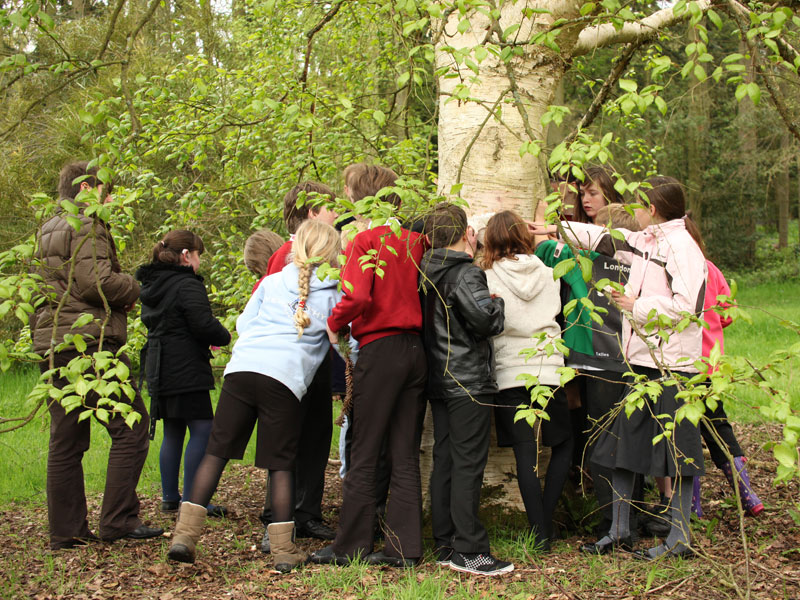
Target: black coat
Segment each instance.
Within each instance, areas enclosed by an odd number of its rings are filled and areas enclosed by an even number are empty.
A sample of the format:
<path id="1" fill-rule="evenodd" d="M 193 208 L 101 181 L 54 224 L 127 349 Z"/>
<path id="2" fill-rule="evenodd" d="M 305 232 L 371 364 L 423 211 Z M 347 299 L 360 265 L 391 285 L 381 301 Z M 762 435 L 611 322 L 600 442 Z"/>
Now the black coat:
<path id="1" fill-rule="evenodd" d="M 222 346 L 229 344 L 232 336 L 213 315 L 202 277 L 196 274 L 191 267 L 161 263 L 152 263 L 138 268 L 136 278 L 142 282 L 140 298 L 142 305 L 141 318 L 148 330 L 145 365 L 148 387 L 151 397 L 161 397 L 215 388 L 215 383 L 210 363 L 211 354 L 209 345 Z"/>
<path id="2" fill-rule="evenodd" d="M 472 259 L 468 254 L 441 248 L 427 251 L 423 257 L 421 266 L 420 285 L 423 314 L 423 337 L 428 363 L 428 380 L 426 392 L 428 399 L 442 399 L 456 396 L 493 394 L 498 392 L 494 372 L 494 362 L 490 338 L 503 332 L 504 324 L 504 301 L 500 298 L 491 298 L 485 273 L 472 263 Z"/>

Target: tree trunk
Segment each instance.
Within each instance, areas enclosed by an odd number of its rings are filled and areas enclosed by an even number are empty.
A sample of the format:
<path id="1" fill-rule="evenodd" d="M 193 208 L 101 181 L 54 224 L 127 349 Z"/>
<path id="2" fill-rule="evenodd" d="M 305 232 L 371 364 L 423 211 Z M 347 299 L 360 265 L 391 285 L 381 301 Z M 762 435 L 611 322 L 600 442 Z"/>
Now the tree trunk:
<path id="1" fill-rule="evenodd" d="M 532 217 L 536 202 L 547 194 L 547 179 L 539 159 L 527 153 L 520 157 L 520 149 L 525 142 L 546 140 L 541 117 L 552 102 L 566 67 L 564 61 L 551 51 L 535 45 L 524 45 L 524 55 L 515 57 L 507 64 L 490 52 L 480 63 L 474 53 L 469 57 L 478 67 L 478 76 L 463 62 L 458 66 L 444 47 L 464 49 L 482 44 L 490 31 L 495 37 L 497 28 L 486 15 L 475 13 L 470 18 L 470 28 L 460 34 L 457 29 L 462 16 L 455 12 L 450 17 L 436 46 L 436 69 L 448 68 L 447 73 L 439 78 L 439 174 L 438 187 L 441 194 L 450 195 L 453 185 L 462 184 L 459 196 L 468 201 L 471 214 L 489 213 L 511 208 L 526 217 Z M 523 4 L 553 5 L 549 2 L 532 3 L 504 3 L 499 21 L 499 28 L 522 24 L 514 36 L 521 40 L 549 26 L 558 15 L 538 15 L 531 19 L 522 15 Z M 577 40 L 577 32 L 568 31 L 558 39 L 563 52 L 567 55 Z"/>
<path id="2" fill-rule="evenodd" d="M 749 189 L 757 175 L 753 158 L 757 150 L 757 130 L 755 124 L 755 108 L 751 100 L 745 96 L 738 104 L 738 111 L 741 166 L 739 172 L 740 185 L 739 190 L 738 231 L 742 233 L 742 243 L 731 248 L 737 248 L 736 255 L 732 261 L 741 266 L 752 265 L 755 259 L 755 200 Z M 746 59 L 747 70 L 744 75 L 745 82 L 752 82 L 755 77 L 755 67 L 752 59 Z M 740 52 L 744 55 L 748 55 L 748 50 L 746 44 L 740 42 Z"/>
<path id="3" fill-rule="evenodd" d="M 704 186 L 703 179 L 706 163 L 706 141 L 708 134 L 709 116 L 708 103 L 708 85 L 706 81 L 700 82 L 692 73 L 689 103 L 689 129 L 687 158 L 688 162 L 688 178 L 687 182 L 688 202 L 693 218 L 703 231 L 703 209 L 702 202 L 704 194 Z M 696 29 L 692 28 L 691 33 L 692 41 L 696 43 L 699 39 Z"/>
<path id="4" fill-rule="evenodd" d="M 789 161 L 776 177 L 774 186 L 778 217 L 778 232 L 779 236 L 778 243 L 778 248 L 784 248 L 788 246 L 788 233 L 790 214 L 790 195 L 789 188 L 790 184 L 789 173 Z M 791 147 L 791 136 L 785 133 L 782 137 L 781 147 L 787 149 Z"/>

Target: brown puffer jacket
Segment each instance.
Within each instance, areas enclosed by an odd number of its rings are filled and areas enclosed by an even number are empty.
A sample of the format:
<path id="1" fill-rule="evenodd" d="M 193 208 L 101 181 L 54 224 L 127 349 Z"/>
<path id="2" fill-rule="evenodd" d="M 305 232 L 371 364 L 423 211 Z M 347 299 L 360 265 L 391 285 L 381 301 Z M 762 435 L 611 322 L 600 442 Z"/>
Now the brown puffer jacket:
<path id="1" fill-rule="evenodd" d="M 59 214 L 44 223 L 39 232 L 37 257 L 40 263 L 39 273 L 52 288 L 50 296 L 37 310 L 30 320 L 34 350 L 41 355 L 50 348 L 55 314 L 62 297 L 69 291 L 64 305 L 58 312 L 55 345 L 62 343 L 65 334 L 81 334 L 89 346 L 97 345 L 107 313 L 103 298 L 111 310 L 104 330 L 103 345 L 118 348 L 127 341 L 127 308 L 139 298 L 140 286 L 132 276 L 122 273 L 117 257 L 115 245 L 107 225 L 102 221 L 80 214 L 81 227 L 78 232 Z M 95 318 L 85 325 L 71 329 L 81 315 L 88 313 Z M 70 271 L 74 262 L 74 267 L 70 283 Z"/>

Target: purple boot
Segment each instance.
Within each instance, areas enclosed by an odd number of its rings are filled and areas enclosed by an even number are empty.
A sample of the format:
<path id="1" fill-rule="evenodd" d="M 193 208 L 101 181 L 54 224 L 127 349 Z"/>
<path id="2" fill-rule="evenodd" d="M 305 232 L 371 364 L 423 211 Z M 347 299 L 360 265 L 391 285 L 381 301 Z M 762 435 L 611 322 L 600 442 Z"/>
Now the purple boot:
<path id="1" fill-rule="evenodd" d="M 692 511 L 696 514 L 698 518 L 702 518 L 703 512 L 701 506 L 701 480 L 699 476 L 695 476 L 693 480 Z"/>
<path id="2" fill-rule="evenodd" d="M 747 471 L 745 467 L 746 458 L 742 456 L 734 457 L 734 464 L 738 472 L 739 478 L 738 482 L 742 505 L 745 511 L 752 516 L 756 516 L 764 510 L 764 505 L 752 489 Z M 734 489 L 734 480 L 730 462 L 726 462 L 721 468 L 730 486 Z"/>

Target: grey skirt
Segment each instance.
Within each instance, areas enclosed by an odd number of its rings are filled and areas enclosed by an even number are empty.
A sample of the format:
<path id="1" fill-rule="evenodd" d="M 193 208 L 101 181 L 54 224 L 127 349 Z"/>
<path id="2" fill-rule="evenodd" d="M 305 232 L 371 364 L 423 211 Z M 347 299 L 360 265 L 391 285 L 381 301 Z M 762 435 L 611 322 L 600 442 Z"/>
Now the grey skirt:
<path id="1" fill-rule="evenodd" d="M 655 445 L 652 440 L 665 431 L 664 424 L 673 420 L 677 410 L 683 402 L 675 397 L 679 389 L 675 386 L 663 387 L 659 397 L 654 401 L 646 399 L 644 409 L 637 409 L 628 417 L 622 408 L 610 422 L 600 423 L 601 429 L 591 460 L 603 467 L 628 470 L 637 473 L 659 477 L 700 476 L 705 472 L 700 429 L 686 419 L 675 425 L 670 438 L 662 437 Z M 661 377 L 659 370 L 636 366 L 633 370 L 638 374 L 643 374 L 653 381 Z M 624 403 L 624 399 L 631 390 L 626 387 L 626 391 L 617 404 Z M 676 373 L 691 377 L 691 373 Z M 629 385 L 633 380 L 626 380 Z"/>

